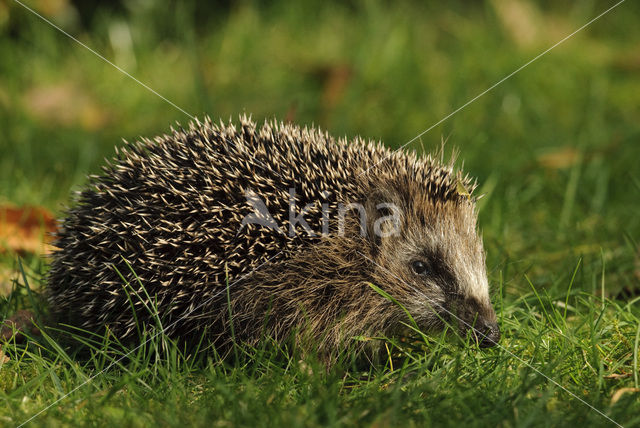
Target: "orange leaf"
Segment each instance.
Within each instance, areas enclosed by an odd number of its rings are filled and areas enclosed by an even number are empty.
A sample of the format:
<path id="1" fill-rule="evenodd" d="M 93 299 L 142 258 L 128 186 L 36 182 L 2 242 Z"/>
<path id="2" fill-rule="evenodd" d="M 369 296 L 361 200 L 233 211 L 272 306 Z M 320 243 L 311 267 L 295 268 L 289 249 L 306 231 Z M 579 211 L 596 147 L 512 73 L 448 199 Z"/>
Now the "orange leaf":
<path id="1" fill-rule="evenodd" d="M 51 233 L 56 231 L 56 223 L 52 213 L 41 207 L 32 207 L 26 206 L 18 208 L 10 206 L 2 205 L 0 208 L 0 252 L 32 253 L 37 254 L 46 254 L 50 252 L 50 243 L 52 239 Z"/>

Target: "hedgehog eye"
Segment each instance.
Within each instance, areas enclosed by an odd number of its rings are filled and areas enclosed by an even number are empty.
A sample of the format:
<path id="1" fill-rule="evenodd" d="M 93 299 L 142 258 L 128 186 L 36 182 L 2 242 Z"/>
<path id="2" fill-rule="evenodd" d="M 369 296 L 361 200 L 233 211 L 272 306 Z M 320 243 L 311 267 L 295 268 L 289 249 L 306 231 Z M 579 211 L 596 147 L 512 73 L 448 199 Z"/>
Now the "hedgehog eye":
<path id="1" fill-rule="evenodd" d="M 411 267 L 414 272 L 418 275 L 425 275 L 427 274 L 429 270 L 428 268 L 428 264 L 423 261 L 419 260 L 418 260 L 411 262 Z"/>

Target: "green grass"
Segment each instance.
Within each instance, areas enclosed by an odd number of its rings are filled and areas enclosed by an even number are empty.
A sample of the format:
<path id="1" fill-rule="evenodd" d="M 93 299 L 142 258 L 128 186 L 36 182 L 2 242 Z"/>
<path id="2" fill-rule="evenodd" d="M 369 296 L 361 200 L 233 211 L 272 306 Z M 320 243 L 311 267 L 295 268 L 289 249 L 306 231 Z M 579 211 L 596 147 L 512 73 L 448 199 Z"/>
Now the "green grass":
<path id="1" fill-rule="evenodd" d="M 638 344 L 640 328 L 640 104 L 639 7 L 628 1 L 409 145 L 411 149 L 437 150 L 443 137 L 460 150 L 465 170 L 480 179 L 480 222 L 488 255 L 487 265 L 503 337 L 500 348 L 480 350 L 453 336 L 440 336 L 408 345 L 389 341 L 392 359 L 370 366 L 355 365 L 348 356 L 328 373 L 315 361 L 269 343 L 261 349 L 240 348 L 230 357 L 184 355 L 176 345 L 160 335 L 132 354 L 100 337 L 80 356 L 51 340 L 41 339 L 25 347 L 11 343 L 1 345 L 10 360 L 0 366 L 0 425 L 16 426 L 57 400 L 62 400 L 31 421 L 31 425 L 221 426 L 428 425 L 474 426 L 611 425 L 609 420 L 579 400 L 583 400 L 624 426 L 640 426 L 640 395 L 629 392 L 612 404 L 616 391 L 639 387 Z M 614 2 L 578 0 L 569 7 L 549 2 L 508 1 L 431 3 L 405 2 L 275 2 L 266 7 L 247 2 L 231 7 L 198 6 L 193 2 L 137 2 L 124 11 L 102 7 L 84 22 L 72 6 L 51 7 L 45 0 L 31 3 L 72 34 L 189 113 L 227 119 L 246 111 L 259 121 L 270 116 L 323 127 L 335 135 L 363 135 L 399 147 L 609 7 Z M 42 205 L 59 214 L 89 173 L 95 173 L 120 140 L 165 133 L 173 122 L 187 123 L 188 117 L 10 0 L 0 4 L 0 160 L 0 203 Z M 0 304 L 0 316 L 34 304 L 26 288 L 41 289 L 47 261 L 33 256 L 24 258 L 22 270 L 15 255 L 2 254 L 0 267 L 19 273 L 14 292 Z"/>

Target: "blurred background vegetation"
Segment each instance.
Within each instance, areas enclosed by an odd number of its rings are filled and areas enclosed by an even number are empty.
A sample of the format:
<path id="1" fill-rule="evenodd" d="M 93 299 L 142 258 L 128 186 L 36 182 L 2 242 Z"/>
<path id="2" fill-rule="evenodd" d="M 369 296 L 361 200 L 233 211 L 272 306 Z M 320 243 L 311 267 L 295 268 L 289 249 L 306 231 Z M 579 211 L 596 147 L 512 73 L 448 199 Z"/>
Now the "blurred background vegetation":
<path id="1" fill-rule="evenodd" d="M 546 0 L 426 1 L 288 1 L 255 2 L 20 0 L 50 21 L 170 101 L 162 99 L 26 9 L 15 0 L 0 0 L 0 296 L 1 318 L 32 305 L 26 284 L 41 286 L 48 265 L 33 242 L 16 253 L 7 242 L 26 235 L 6 220 L 20 217 L 30 205 L 46 219 L 62 215 L 73 196 L 122 141 L 168 132 L 171 125 L 188 123 L 190 115 L 228 120 L 246 112 L 258 121 L 270 118 L 323 127 L 335 136 L 364 136 L 397 148 L 433 126 L 407 149 L 435 151 L 443 139 L 461 152 L 459 164 L 480 182 L 480 218 L 493 297 L 503 335 L 500 347 L 483 351 L 438 339 L 394 362 L 374 367 L 365 375 L 315 372 L 299 362 L 281 368 L 266 357 L 245 366 L 210 364 L 203 371 L 187 357 L 183 366 L 168 357 L 140 363 L 139 356 L 102 374 L 105 353 L 80 364 L 60 350 L 37 349 L 30 353 L 5 341 L 0 352 L 0 420 L 16 426 L 52 403 L 56 404 L 33 424 L 141 426 L 234 425 L 314 426 L 374 424 L 378 426 L 444 425 L 461 426 L 601 425 L 612 422 L 584 404 L 583 399 L 626 426 L 638 425 L 640 297 L 640 1 L 626 1 L 437 126 L 441 120 L 612 6 L 617 0 L 578 0 L 563 3 Z M 72 397 L 56 403 L 68 391 L 76 391 Z"/>
<path id="2" fill-rule="evenodd" d="M 246 111 L 259 121 L 270 118 L 323 127 L 332 134 L 380 139 L 394 148 L 402 145 L 611 6 L 614 1 L 582 0 L 571 2 L 509 0 L 433 2 L 401 1 L 210 2 L 141 0 L 114 2 L 55 0 L 31 0 L 24 3 L 191 115 L 226 120 Z M 465 170 L 478 177 L 482 194 L 480 222 L 485 237 L 492 280 L 502 280 L 514 294 L 530 286 L 522 279 L 525 272 L 539 285 L 565 284 L 580 256 L 584 259 L 582 287 L 596 288 L 595 273 L 607 265 L 609 295 L 638 289 L 637 247 L 640 218 L 640 3 L 627 1 L 409 145 L 410 149 L 434 151 L 443 139 L 460 150 Z M 0 203 L 43 206 L 59 215 L 89 173 L 95 173 L 120 141 L 167 132 L 171 125 L 188 123 L 189 117 L 12 0 L 0 0 Z"/>

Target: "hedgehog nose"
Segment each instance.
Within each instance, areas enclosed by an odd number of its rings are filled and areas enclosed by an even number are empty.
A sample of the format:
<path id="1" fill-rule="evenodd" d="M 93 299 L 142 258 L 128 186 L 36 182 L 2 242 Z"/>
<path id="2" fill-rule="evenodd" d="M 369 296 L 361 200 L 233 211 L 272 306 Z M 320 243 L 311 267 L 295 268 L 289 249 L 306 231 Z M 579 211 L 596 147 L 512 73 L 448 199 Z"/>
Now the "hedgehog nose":
<path id="1" fill-rule="evenodd" d="M 491 324 L 480 326 L 474 328 L 474 332 L 477 338 L 480 347 L 486 348 L 495 346 L 499 342 L 501 335 L 499 327 L 496 322 Z"/>

